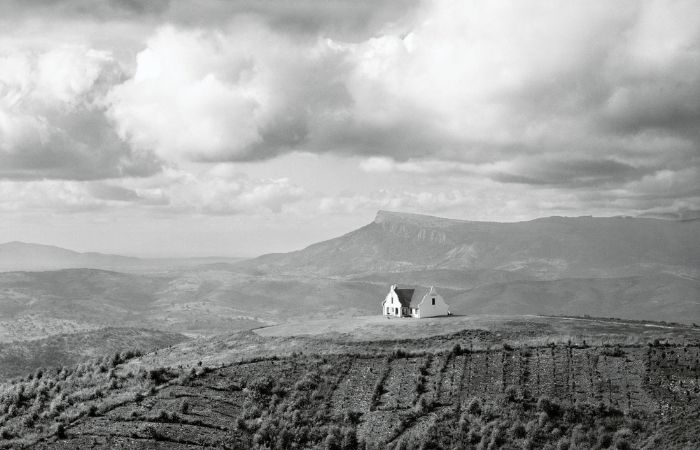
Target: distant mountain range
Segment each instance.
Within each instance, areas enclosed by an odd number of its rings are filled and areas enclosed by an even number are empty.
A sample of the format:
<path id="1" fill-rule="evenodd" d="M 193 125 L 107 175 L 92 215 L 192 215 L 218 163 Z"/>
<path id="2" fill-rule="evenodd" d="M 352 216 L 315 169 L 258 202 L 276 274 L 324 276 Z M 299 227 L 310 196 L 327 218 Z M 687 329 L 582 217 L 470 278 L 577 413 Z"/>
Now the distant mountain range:
<path id="1" fill-rule="evenodd" d="M 92 252 L 82 253 L 54 246 L 20 242 L 16 241 L 0 244 L 0 272 L 17 271 L 40 271 L 79 268 L 86 268 L 110 270 L 135 271 L 154 270 L 177 267 L 188 267 L 207 264 L 226 263 L 234 263 L 242 258 L 224 257 L 187 258 L 141 258 Z"/>
<path id="2" fill-rule="evenodd" d="M 312 245 L 302 250 L 284 254 L 271 254 L 243 262 L 239 266 L 261 273 L 274 273 L 326 275 L 370 275 L 378 273 L 435 270 L 475 271 L 492 270 L 514 274 L 524 278 L 553 279 L 568 277 L 583 277 L 588 278 L 630 276 L 665 272 L 695 278 L 700 278 L 700 221 L 675 221 L 633 218 L 553 217 L 514 223 L 475 222 L 446 219 L 428 216 L 380 211 L 372 223 L 340 237 Z"/>
<path id="3" fill-rule="evenodd" d="M 19 243 L 0 244 L 0 267 L 18 271 L 0 274 L 0 342 L 88 330 L 108 326 L 153 328 L 192 335 L 207 335 L 272 323 L 317 318 L 376 314 L 389 285 L 436 286 L 456 314 L 573 314 L 700 323 L 700 221 L 677 221 L 631 218 L 553 217 L 518 223 L 471 222 L 381 211 L 372 223 L 342 236 L 291 253 L 271 254 L 248 260 L 223 259 L 153 260 L 71 251 L 53 247 Z"/>

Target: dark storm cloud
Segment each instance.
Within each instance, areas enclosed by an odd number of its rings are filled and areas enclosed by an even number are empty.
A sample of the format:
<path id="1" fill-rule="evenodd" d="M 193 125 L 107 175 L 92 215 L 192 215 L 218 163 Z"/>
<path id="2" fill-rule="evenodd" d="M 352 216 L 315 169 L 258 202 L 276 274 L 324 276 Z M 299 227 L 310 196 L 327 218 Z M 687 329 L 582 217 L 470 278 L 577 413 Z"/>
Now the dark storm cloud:
<path id="1" fill-rule="evenodd" d="M 91 196 L 100 200 L 107 200 L 129 202 L 142 199 L 136 192 L 130 189 L 101 182 L 95 182 L 88 185 L 87 189 Z"/>
<path id="2" fill-rule="evenodd" d="M 509 183 L 516 183 L 538 185 L 548 185 L 572 187 L 614 185 L 623 184 L 653 172 L 653 169 L 637 167 L 610 159 L 602 160 L 580 160 L 548 161 L 539 161 L 532 163 L 523 164 L 516 173 L 498 173 L 492 176 L 493 180 Z"/>
<path id="3" fill-rule="evenodd" d="M 46 17 L 106 21 L 124 20 L 157 23 L 170 23 L 198 27 L 208 27 L 225 25 L 234 17 L 245 15 L 256 16 L 275 29 L 292 33 L 313 34 L 320 33 L 350 39 L 356 39 L 370 35 L 390 22 L 396 21 L 417 5 L 419 0 L 342 0 L 302 0 L 296 1 L 280 0 L 91 0 L 7 0 L 0 5 L 0 14 L 4 16 L 35 17 L 39 15 Z"/>
<path id="4" fill-rule="evenodd" d="M 7 0 L 0 3 L 0 11 L 5 17 L 12 16 L 24 18 L 51 15 L 56 19 L 67 18 L 83 19 L 116 20 L 134 19 L 141 20 L 161 16 L 166 13 L 171 2 L 170 0 L 92 0 L 88 2 L 82 0 Z"/>
<path id="5" fill-rule="evenodd" d="M 159 172 L 162 163 L 148 153 L 136 153 L 118 137 L 104 116 L 90 112 L 76 115 L 64 119 L 64 128 L 52 130 L 42 136 L 31 136 L 7 152 L 0 148 L 0 178 L 25 180 L 49 178 L 54 179 L 90 180 L 132 176 L 146 176 Z"/>

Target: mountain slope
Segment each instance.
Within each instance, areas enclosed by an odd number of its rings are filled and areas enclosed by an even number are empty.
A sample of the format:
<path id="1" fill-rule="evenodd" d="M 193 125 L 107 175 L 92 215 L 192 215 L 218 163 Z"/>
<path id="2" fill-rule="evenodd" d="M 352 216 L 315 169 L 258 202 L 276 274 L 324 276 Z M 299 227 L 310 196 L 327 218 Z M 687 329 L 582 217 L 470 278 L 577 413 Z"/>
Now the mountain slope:
<path id="1" fill-rule="evenodd" d="M 53 246 L 18 242 L 0 243 L 0 271 L 43 270 L 51 270 L 88 267 L 93 268 L 112 268 L 132 266 L 140 264 L 141 260 L 137 258 L 97 253 L 81 253 Z"/>
<path id="2" fill-rule="evenodd" d="M 93 269 L 68 269 L 56 271 L 0 273 L 0 342 L 27 339 L 43 338 L 50 335 L 91 330 L 108 326 L 148 328 L 180 332 L 190 332 L 208 334 L 222 330 L 245 329 L 263 325 L 234 305 L 230 296 L 223 301 L 216 301 L 215 293 L 226 292 L 226 287 L 236 280 L 220 280 L 216 273 L 203 278 L 195 274 L 159 275 L 149 275 L 113 272 Z"/>
<path id="3" fill-rule="evenodd" d="M 42 271 L 83 268 L 137 272 L 150 271 L 160 271 L 221 264 L 226 265 L 238 262 L 243 258 L 229 257 L 158 258 L 140 258 L 91 252 L 81 253 L 54 246 L 20 242 L 9 242 L 0 244 L 0 272 L 19 271 Z"/>
<path id="4" fill-rule="evenodd" d="M 117 352 L 132 351 L 137 350 L 143 353 L 183 342 L 188 339 L 180 334 L 150 330 L 126 328 L 107 328 L 94 331 L 59 335 L 37 340 L 6 343 L 0 343 L 0 381 L 18 376 L 26 375 L 40 368 L 68 366 L 93 358 L 102 357 L 110 357 Z"/>
<path id="5" fill-rule="evenodd" d="M 489 284 L 456 295 L 450 299 L 451 311 L 456 314 L 554 314 L 591 315 L 599 317 L 622 317 L 630 319 L 651 319 L 685 323 L 700 322 L 700 281 L 685 279 L 666 274 L 658 274 L 649 276 L 591 279 L 575 278 L 555 280 L 537 281 L 528 280 Z"/>
<path id="6" fill-rule="evenodd" d="M 551 217 L 526 222 L 508 223 L 473 222 L 380 211 L 373 223 L 340 237 L 312 245 L 302 250 L 285 254 L 271 254 L 241 263 L 240 267 L 259 272 L 336 275 L 364 274 L 432 269 L 494 269 L 520 273 L 542 279 L 574 277 L 629 276 L 663 271 L 698 276 L 700 264 L 700 221 L 670 221 L 634 218 Z"/>

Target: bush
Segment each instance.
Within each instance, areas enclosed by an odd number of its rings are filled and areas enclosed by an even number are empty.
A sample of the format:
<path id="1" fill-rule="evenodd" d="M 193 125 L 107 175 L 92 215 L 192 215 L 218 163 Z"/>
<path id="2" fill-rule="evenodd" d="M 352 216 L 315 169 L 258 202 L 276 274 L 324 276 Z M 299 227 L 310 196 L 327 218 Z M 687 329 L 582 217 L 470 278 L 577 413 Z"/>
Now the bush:
<path id="1" fill-rule="evenodd" d="M 275 380 L 271 377 L 266 375 L 253 380 L 248 384 L 246 388 L 250 394 L 252 398 L 258 400 L 265 396 L 271 395 L 275 384 Z"/>
<path id="2" fill-rule="evenodd" d="M 625 352 L 618 346 L 611 349 L 609 348 L 605 348 L 602 350 L 602 354 L 606 356 L 613 357 L 620 357 L 625 356 Z"/>
<path id="3" fill-rule="evenodd" d="M 511 385 L 506 388 L 505 393 L 505 400 L 510 403 L 516 402 L 518 398 L 518 389 L 514 386 Z"/>
<path id="4" fill-rule="evenodd" d="M 510 433 L 511 439 L 515 440 L 516 439 L 520 439 L 525 437 L 527 433 L 525 427 L 521 422 L 517 421 L 512 425 L 510 429 Z"/>
<path id="5" fill-rule="evenodd" d="M 395 349 L 394 349 L 391 355 L 393 359 L 400 358 L 404 358 L 410 356 L 409 352 L 403 349 L 399 348 Z"/>
<path id="6" fill-rule="evenodd" d="M 632 438 L 632 431 L 627 428 L 622 428 L 615 433 L 614 441 L 614 445 L 616 449 L 621 450 L 628 450 L 632 448 L 630 441 Z"/>
<path id="7" fill-rule="evenodd" d="M 467 408 L 467 412 L 473 415 L 478 416 L 482 413 L 482 408 L 481 403 L 478 398 L 473 398 L 470 402 Z"/>
<path id="8" fill-rule="evenodd" d="M 63 439 L 66 438 L 66 432 L 65 425 L 62 423 L 57 423 L 55 430 L 55 434 L 59 439 Z"/>
<path id="9" fill-rule="evenodd" d="M 155 369 L 148 370 L 148 379 L 154 382 L 155 385 L 159 385 L 164 383 L 169 380 L 168 376 L 169 374 L 167 368 L 159 368 Z"/>
<path id="10" fill-rule="evenodd" d="M 597 443 L 598 447 L 603 448 L 609 448 L 612 443 L 612 435 L 609 433 L 603 433 L 599 435 Z"/>
<path id="11" fill-rule="evenodd" d="M 560 406 L 556 403 L 545 396 L 538 398 L 537 407 L 538 410 L 545 413 L 550 416 L 554 416 L 558 415 L 560 410 Z"/>

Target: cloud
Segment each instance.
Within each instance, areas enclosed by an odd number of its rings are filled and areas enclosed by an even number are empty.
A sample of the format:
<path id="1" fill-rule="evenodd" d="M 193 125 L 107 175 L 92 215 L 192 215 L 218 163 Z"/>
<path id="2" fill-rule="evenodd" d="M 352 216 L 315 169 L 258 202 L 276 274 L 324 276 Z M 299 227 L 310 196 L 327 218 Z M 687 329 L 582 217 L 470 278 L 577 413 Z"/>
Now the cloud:
<path id="1" fill-rule="evenodd" d="M 132 79 L 114 87 L 109 97 L 111 118 L 115 121 L 120 136 L 136 147 L 146 151 L 152 149 L 163 158 L 174 160 L 216 161 L 265 159 L 297 147 L 308 139 L 310 117 L 335 111 L 336 107 L 349 101 L 342 85 L 337 84 L 335 78 L 343 63 L 341 55 L 323 39 L 305 43 L 308 47 L 278 35 L 257 22 L 239 21 L 226 33 L 177 30 L 172 27 L 164 27 L 149 42 L 147 48 L 138 54 L 136 71 Z"/>
<path id="2" fill-rule="evenodd" d="M 137 189 L 140 195 L 147 199 L 155 200 L 162 199 L 164 213 L 193 213 L 217 215 L 280 213 L 289 205 L 299 201 L 305 197 L 305 190 L 285 178 L 273 179 L 252 179 L 242 173 L 230 172 L 225 176 L 221 176 L 221 171 L 215 168 L 198 176 L 187 172 L 167 170 L 164 174 L 160 186 L 153 188 Z"/>
<path id="3" fill-rule="evenodd" d="M 50 178 L 79 179 L 85 180 L 119 176 L 139 176 L 151 174 L 159 169 L 159 164 L 149 152 L 135 152 L 117 136 L 104 114 L 103 96 L 123 76 L 118 65 L 108 52 L 101 52 L 82 47 L 71 46 L 57 48 L 44 53 L 17 52 L 0 55 L 0 177 L 24 179 Z"/>
<path id="4" fill-rule="evenodd" d="M 158 148 L 158 154 L 218 161 L 265 159 L 288 150 L 383 156 L 402 161 L 412 158 L 437 158 L 479 163 L 506 160 L 523 155 L 545 155 L 556 160 L 585 152 L 588 159 L 611 158 L 623 164 L 637 165 L 636 157 L 655 157 L 657 165 L 684 159 L 700 141 L 695 123 L 700 119 L 700 19 L 699 9 L 694 2 L 572 3 L 554 9 L 546 2 L 426 2 L 397 22 L 401 26 L 386 24 L 375 36 L 355 41 L 333 38 L 321 31 L 312 38 L 291 37 L 271 20 L 239 18 L 217 31 L 189 31 L 172 28 L 161 29 L 139 55 L 135 77 L 114 90 L 112 112 L 122 134 L 138 146 Z M 668 141 L 662 158 L 656 145 L 640 149 L 639 140 Z M 146 118 L 163 117 L 160 123 L 149 123 Z"/>
<path id="5" fill-rule="evenodd" d="M 387 22 L 394 22 L 416 7 L 417 0 L 349 0 L 344 1 L 300 0 L 293 2 L 282 0 L 200 0 L 196 2 L 164 0 L 60 0 L 5 0 L 0 5 L 0 16 L 30 19 L 38 17 L 51 17 L 62 20 L 75 21 L 170 23 L 185 27 L 225 27 L 232 19 L 242 16 L 252 17 L 282 32 L 296 34 L 320 34 L 336 36 L 353 40 L 372 35 L 378 30 L 385 27 Z"/>
<path id="6" fill-rule="evenodd" d="M 289 206 L 306 198 L 306 191 L 286 178 L 268 179 L 251 178 L 238 172 L 216 166 L 214 168 L 198 174 L 175 169 L 167 169 L 155 176 L 143 178 L 127 178 L 104 181 L 45 180 L 25 181 L 0 181 L 0 211 L 38 211 L 64 213 L 92 212 L 99 211 L 106 214 L 116 211 L 147 212 L 163 216 L 192 215 L 235 215 L 242 214 L 253 215 L 276 214 L 283 212 Z"/>
<path id="7" fill-rule="evenodd" d="M 226 214 L 253 210 L 252 201 L 260 201 L 264 211 L 285 210 L 285 205 L 303 201 L 306 192 L 291 181 L 298 167 L 272 177 L 172 176 L 196 163 L 258 162 L 297 152 L 325 154 L 359 164 L 362 171 L 387 182 L 383 191 L 358 186 L 355 194 L 334 196 L 332 182 L 322 188 L 326 211 L 398 205 L 431 211 L 437 208 L 479 208 L 468 199 L 469 192 L 513 208 L 534 207 L 545 211 L 577 208 L 604 211 L 700 210 L 696 186 L 700 141 L 700 7 L 695 1 L 579 2 L 553 6 L 549 1 L 454 0 L 413 2 L 220 1 L 155 3 L 99 1 L 90 9 L 78 0 L 2 4 L 0 11 L 24 21 L 24 36 L 31 34 L 30 17 L 37 17 L 57 35 L 82 36 L 85 23 L 104 25 L 105 35 L 82 46 L 44 45 L 5 55 L 0 70 L 0 178 L 97 180 L 124 178 L 126 192 L 91 190 L 87 195 L 164 209 Z M 538 203 L 517 203 L 517 195 L 532 195 Z M 60 24 L 51 28 L 46 18 L 55 15 Z M 486 187 L 503 194 L 486 195 Z"/>

